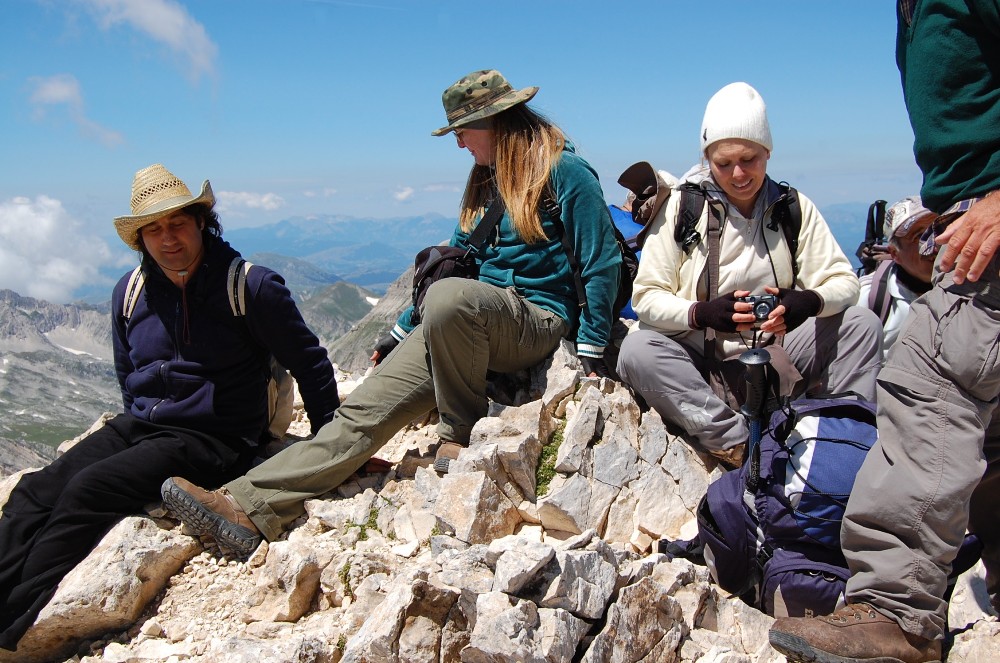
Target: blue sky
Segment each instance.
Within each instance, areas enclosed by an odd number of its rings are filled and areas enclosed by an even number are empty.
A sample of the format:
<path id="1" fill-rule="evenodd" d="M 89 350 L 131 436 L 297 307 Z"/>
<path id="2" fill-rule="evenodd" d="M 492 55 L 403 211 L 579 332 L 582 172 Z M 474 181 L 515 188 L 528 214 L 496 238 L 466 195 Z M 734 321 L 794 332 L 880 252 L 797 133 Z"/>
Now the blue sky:
<path id="1" fill-rule="evenodd" d="M 471 158 L 449 138 L 433 138 L 430 131 L 444 124 L 440 92 L 468 71 L 496 67 L 517 87 L 541 86 L 532 104 L 563 127 L 600 174 L 609 203 L 624 198 L 616 178 L 629 164 L 642 159 L 678 175 L 699 160 L 698 133 L 705 102 L 721 86 L 740 79 L 756 86 L 767 103 L 775 146 L 768 173 L 795 186 L 821 206 L 895 199 L 917 192 L 920 182 L 894 60 L 894 3 L 888 0 L 743 0 L 616 2 L 545 0 L 499 2 L 401 0 L 4 0 L 0 37 L 0 127 L 0 287 L 53 301 L 68 301 L 79 283 L 100 281 L 136 262 L 112 230 L 112 216 L 127 213 L 132 175 L 139 168 L 159 161 L 194 188 L 211 179 L 226 229 L 323 214 L 390 218 L 435 212 L 454 217 Z"/>

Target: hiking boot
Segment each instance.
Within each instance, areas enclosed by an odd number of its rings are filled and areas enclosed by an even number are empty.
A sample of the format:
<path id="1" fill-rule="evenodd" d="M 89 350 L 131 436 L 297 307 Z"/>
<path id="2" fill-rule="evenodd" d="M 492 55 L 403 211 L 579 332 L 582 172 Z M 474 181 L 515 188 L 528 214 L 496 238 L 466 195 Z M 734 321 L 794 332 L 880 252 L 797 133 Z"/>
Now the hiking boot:
<path id="1" fill-rule="evenodd" d="M 449 470 L 450 461 L 457 459 L 459 454 L 466 446 L 452 441 L 442 440 L 436 452 L 434 464 L 433 466 L 435 471 L 440 474 L 447 474 Z"/>
<path id="2" fill-rule="evenodd" d="M 849 604 L 830 615 L 812 618 L 781 618 L 774 623 L 769 632 L 769 640 L 772 647 L 786 656 L 789 662 L 824 663 L 859 663 L 869 661 L 881 663 L 940 663 L 942 646 L 941 640 L 930 640 L 905 632 L 894 619 L 885 616 L 867 603 Z"/>
<path id="3" fill-rule="evenodd" d="M 257 547 L 261 540 L 261 533 L 249 518 L 243 509 L 225 489 L 214 491 L 207 491 L 179 477 L 173 477 L 165 481 L 161 488 L 161 494 L 165 506 L 183 523 L 199 534 L 210 534 L 224 548 L 242 557 L 248 557 Z"/>
<path id="4" fill-rule="evenodd" d="M 727 470 L 739 469 L 743 464 L 745 457 L 745 445 L 740 444 L 727 450 L 709 450 L 708 453 L 720 462 Z"/>
<path id="5" fill-rule="evenodd" d="M 393 465 L 391 462 L 377 457 L 371 457 L 359 468 L 355 472 L 356 477 L 361 478 L 372 475 L 387 474 L 392 471 Z"/>

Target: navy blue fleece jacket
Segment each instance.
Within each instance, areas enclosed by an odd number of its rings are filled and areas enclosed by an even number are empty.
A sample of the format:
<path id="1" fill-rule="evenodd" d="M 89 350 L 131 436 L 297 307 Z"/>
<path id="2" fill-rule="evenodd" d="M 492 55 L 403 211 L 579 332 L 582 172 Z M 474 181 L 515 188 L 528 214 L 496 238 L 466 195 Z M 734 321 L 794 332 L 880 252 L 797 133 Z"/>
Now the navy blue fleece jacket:
<path id="1" fill-rule="evenodd" d="M 267 388 L 269 354 L 290 371 L 297 382 L 314 433 L 332 418 L 339 402 L 335 375 L 324 348 L 306 325 L 280 274 L 256 265 L 249 272 L 247 283 L 247 314 L 239 319 L 231 311 L 227 294 L 229 265 L 239 254 L 221 239 L 212 239 L 207 246 L 204 260 L 186 285 L 186 301 L 190 343 L 182 334 L 184 302 L 181 289 L 172 284 L 153 261 L 144 258 L 145 285 L 127 322 L 123 310 L 128 273 L 116 284 L 112 301 L 114 361 L 126 412 L 145 421 L 241 438 L 255 445 L 268 422 Z"/>

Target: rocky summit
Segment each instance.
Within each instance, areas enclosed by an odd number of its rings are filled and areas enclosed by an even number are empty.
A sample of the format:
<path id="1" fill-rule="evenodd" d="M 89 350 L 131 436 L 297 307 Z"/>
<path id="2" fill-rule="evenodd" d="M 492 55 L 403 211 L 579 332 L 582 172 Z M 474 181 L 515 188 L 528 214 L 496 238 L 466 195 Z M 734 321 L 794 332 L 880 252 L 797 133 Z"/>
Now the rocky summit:
<path id="1" fill-rule="evenodd" d="M 642 412 L 627 390 L 612 381 L 582 378 L 577 359 L 565 344 L 547 364 L 495 392 L 490 414 L 475 426 L 472 442 L 443 478 L 433 472 L 433 417 L 412 423 L 377 454 L 394 465 L 388 474 L 360 476 L 306 505 L 306 513 L 279 541 L 262 544 L 246 562 L 223 558 L 213 543 L 189 536 L 155 504 L 146 516 L 123 519 L 63 582 L 15 653 L 0 655 L 0 661 L 281 661 L 305 663 L 669 662 L 760 663 L 784 660 L 766 642 L 772 619 L 712 585 L 706 568 L 653 552 L 657 539 L 694 537 L 696 504 L 722 468 L 668 431 L 654 412 Z M 990 610 L 981 565 L 960 579 L 951 606 L 950 662 L 989 661 L 1000 651 L 1000 624 Z M 20 474 L 0 479 L 0 502 L 4 501 Z M 309 430 L 300 409 L 294 433 Z"/>

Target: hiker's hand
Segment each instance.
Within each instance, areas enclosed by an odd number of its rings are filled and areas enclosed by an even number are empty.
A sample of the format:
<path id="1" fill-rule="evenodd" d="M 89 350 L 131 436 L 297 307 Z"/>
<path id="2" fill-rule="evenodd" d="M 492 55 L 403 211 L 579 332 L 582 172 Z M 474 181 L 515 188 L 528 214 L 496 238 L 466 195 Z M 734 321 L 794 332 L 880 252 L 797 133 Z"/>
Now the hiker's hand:
<path id="1" fill-rule="evenodd" d="M 583 356 L 580 359 L 583 371 L 586 377 L 613 378 L 607 367 L 603 358 L 594 358 Z"/>
<path id="2" fill-rule="evenodd" d="M 765 292 L 777 296 L 779 304 L 771 313 L 768 318 L 760 327 L 760 331 L 776 334 L 785 334 L 795 329 L 808 319 L 817 315 L 822 305 L 822 300 L 816 292 L 811 290 L 798 290 L 783 288 L 766 287 Z"/>
<path id="3" fill-rule="evenodd" d="M 390 334 L 386 334 L 377 341 L 372 355 L 370 359 L 376 366 L 386 358 L 399 343 L 397 339 Z"/>
<path id="4" fill-rule="evenodd" d="M 751 331 L 755 321 L 751 303 L 736 301 L 740 298 L 748 296 L 751 292 L 739 290 L 706 302 L 698 302 L 693 305 L 690 317 L 691 326 L 695 329 L 711 328 L 721 332 Z"/>
<path id="5" fill-rule="evenodd" d="M 966 213 L 950 224 L 942 234 L 935 239 L 936 244 L 944 246 L 939 259 L 940 268 L 944 273 L 955 269 L 952 278 L 955 284 L 960 284 L 967 280 L 973 282 L 978 280 L 1000 245 L 1000 195 L 993 192 L 975 204 Z"/>

